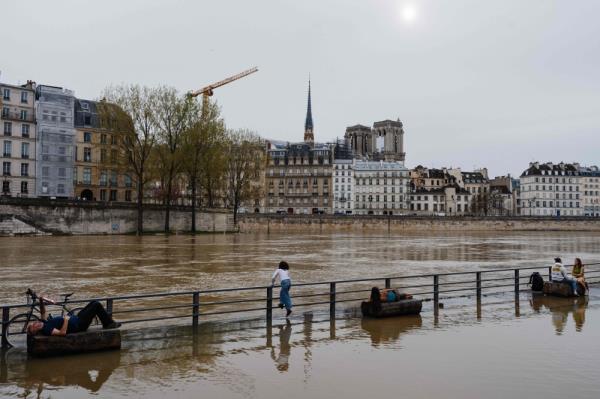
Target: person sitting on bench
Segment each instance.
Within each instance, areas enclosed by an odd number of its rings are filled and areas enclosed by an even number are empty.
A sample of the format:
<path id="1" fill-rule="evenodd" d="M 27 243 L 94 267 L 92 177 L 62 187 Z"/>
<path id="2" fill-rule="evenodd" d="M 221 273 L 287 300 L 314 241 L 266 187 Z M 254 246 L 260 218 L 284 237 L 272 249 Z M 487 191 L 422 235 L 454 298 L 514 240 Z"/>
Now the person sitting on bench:
<path id="1" fill-rule="evenodd" d="M 566 269 L 563 265 L 561 259 L 557 257 L 554 259 L 555 263 L 551 270 L 551 277 L 553 282 L 561 282 L 566 283 L 571 285 L 573 293 L 573 295 L 578 296 L 577 291 L 577 280 L 568 275 Z"/>
<path id="2" fill-rule="evenodd" d="M 48 318 L 45 307 L 45 303 L 54 304 L 55 302 L 47 298 L 39 297 L 40 305 L 41 321 L 36 321 L 29 324 L 27 328 L 27 334 L 34 335 L 40 333 L 47 336 L 63 336 L 74 333 L 87 331 L 94 318 L 99 317 L 104 329 L 111 329 L 120 327 L 121 323 L 115 322 L 112 318 L 106 311 L 100 302 L 96 301 L 91 301 L 76 315 L 60 317 L 52 317 Z"/>

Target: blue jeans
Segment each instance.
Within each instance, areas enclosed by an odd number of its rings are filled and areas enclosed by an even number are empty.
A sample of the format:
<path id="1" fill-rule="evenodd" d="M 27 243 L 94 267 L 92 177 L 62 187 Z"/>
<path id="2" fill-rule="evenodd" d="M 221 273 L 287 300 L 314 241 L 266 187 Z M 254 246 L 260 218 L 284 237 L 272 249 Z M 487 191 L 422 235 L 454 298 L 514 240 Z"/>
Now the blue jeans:
<path id="1" fill-rule="evenodd" d="M 562 281 L 565 283 L 567 283 L 571 285 L 573 290 L 573 294 L 576 295 L 577 293 L 577 280 L 575 279 L 570 278 L 566 278 Z"/>
<path id="2" fill-rule="evenodd" d="M 284 305 L 287 310 L 291 310 L 292 306 L 292 303 L 289 291 L 291 287 L 291 280 L 287 279 L 282 281 L 281 282 L 280 296 L 279 299 L 280 303 Z"/>

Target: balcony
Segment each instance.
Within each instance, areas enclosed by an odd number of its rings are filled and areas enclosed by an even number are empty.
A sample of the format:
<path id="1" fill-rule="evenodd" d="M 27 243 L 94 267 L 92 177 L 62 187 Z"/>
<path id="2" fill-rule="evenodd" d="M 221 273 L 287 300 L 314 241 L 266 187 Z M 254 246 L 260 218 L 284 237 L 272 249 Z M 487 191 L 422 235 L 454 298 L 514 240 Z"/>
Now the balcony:
<path id="1" fill-rule="evenodd" d="M 3 155 L 3 157 L 8 158 L 12 157 L 12 154 L 8 152 L 4 152 Z"/>
<path id="2" fill-rule="evenodd" d="M 31 122 L 31 123 L 35 122 L 35 117 L 33 111 L 28 111 L 26 117 L 22 118 L 21 112 L 17 111 L 18 112 L 12 111 L 3 111 L 2 114 L 2 119 L 26 122 Z"/>

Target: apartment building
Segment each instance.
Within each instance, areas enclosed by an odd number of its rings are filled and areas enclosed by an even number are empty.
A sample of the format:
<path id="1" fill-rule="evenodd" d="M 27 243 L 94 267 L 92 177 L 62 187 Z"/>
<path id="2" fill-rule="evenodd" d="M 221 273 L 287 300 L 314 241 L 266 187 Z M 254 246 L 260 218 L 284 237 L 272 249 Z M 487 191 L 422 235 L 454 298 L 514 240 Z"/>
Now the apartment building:
<path id="1" fill-rule="evenodd" d="M 43 85 L 38 85 L 36 89 L 36 117 L 37 121 L 36 160 L 36 175 L 37 179 L 36 190 L 38 196 L 54 198 L 72 198 L 74 194 L 73 180 L 74 142 L 74 103 L 75 99 L 73 91 L 59 87 Z"/>
<path id="2" fill-rule="evenodd" d="M 100 108 L 103 104 L 88 100 L 76 99 L 74 112 L 75 118 L 75 150 L 73 174 L 73 181 L 75 197 L 85 200 L 106 201 L 120 201 L 131 202 L 135 196 L 131 177 L 123 171 L 119 164 L 121 148 L 119 146 L 119 142 L 122 138 L 120 134 L 101 121 Z M 103 103 L 106 107 L 115 105 Z"/>
<path id="3" fill-rule="evenodd" d="M 408 169 L 398 162 L 372 161 L 355 161 L 353 166 L 354 172 L 353 176 L 354 182 L 355 209 L 354 213 L 360 215 L 396 215 L 406 213 L 408 209 L 409 186 L 410 178 Z"/>
<path id="4" fill-rule="evenodd" d="M 470 206 L 472 198 L 472 194 L 463 188 L 459 187 L 456 183 L 441 187 L 431 188 L 430 189 L 420 188 L 410 193 L 410 213 L 421 215 L 453 216 L 469 214 L 470 210 Z"/>
<path id="5" fill-rule="evenodd" d="M 591 166 L 589 167 L 579 167 L 580 179 L 580 190 L 583 194 L 583 210 L 584 216 L 589 216 L 600 217 L 600 169 L 596 166 Z"/>
<path id="6" fill-rule="evenodd" d="M 351 150 L 347 145 L 337 142 L 334 147 L 334 155 L 332 171 L 333 200 L 332 207 L 333 214 L 353 214 L 355 204 L 353 195 L 354 189 L 354 181 L 353 177 L 354 171 L 354 164 L 353 155 Z"/>
<path id="7" fill-rule="evenodd" d="M 580 189 L 582 178 L 578 164 L 568 164 L 564 163 L 554 164 L 550 162 L 544 163 L 532 162 L 526 170 L 520 175 L 520 214 L 524 216 L 584 216 L 584 202 L 583 193 Z M 593 181 L 587 184 L 594 184 Z"/>
<path id="8" fill-rule="evenodd" d="M 30 197 L 35 196 L 36 152 L 36 123 L 34 103 L 35 99 L 35 83 L 29 80 L 25 85 L 19 86 L 0 83 L 0 126 L 2 126 L 2 150 L 0 154 L 0 162 L 2 166 L 2 188 L 1 195 L 16 197 Z"/>

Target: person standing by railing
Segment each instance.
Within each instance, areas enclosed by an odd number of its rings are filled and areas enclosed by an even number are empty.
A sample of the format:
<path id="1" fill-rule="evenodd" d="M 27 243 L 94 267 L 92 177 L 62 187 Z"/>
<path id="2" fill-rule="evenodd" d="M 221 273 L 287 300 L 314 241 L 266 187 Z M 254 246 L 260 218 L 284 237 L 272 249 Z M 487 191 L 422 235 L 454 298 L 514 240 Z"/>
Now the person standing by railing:
<path id="1" fill-rule="evenodd" d="M 280 282 L 281 288 L 280 287 L 279 307 L 281 308 L 285 307 L 287 312 L 285 313 L 287 318 L 292 312 L 292 303 L 291 298 L 289 293 L 291 286 L 291 280 L 289 274 L 289 266 L 287 262 L 281 261 L 279 264 L 278 268 L 274 273 L 272 277 L 272 285 L 274 285 L 278 277 Z"/>

